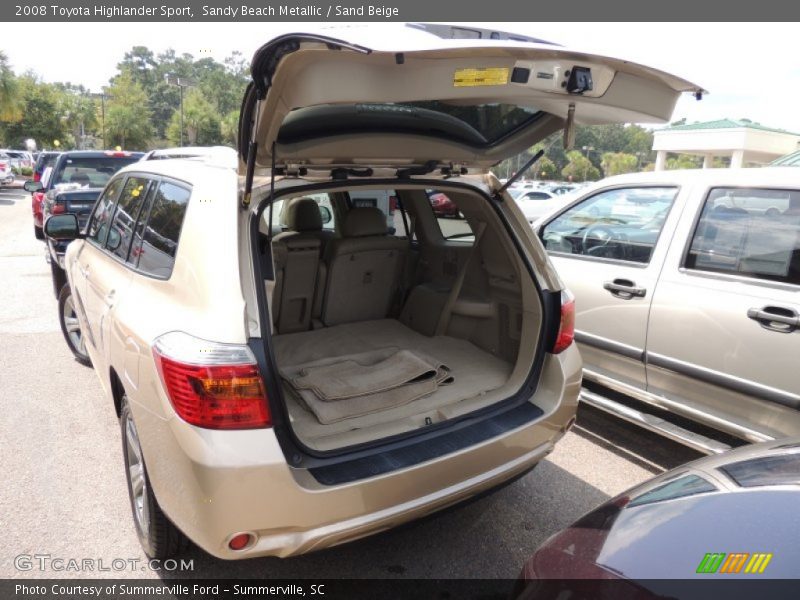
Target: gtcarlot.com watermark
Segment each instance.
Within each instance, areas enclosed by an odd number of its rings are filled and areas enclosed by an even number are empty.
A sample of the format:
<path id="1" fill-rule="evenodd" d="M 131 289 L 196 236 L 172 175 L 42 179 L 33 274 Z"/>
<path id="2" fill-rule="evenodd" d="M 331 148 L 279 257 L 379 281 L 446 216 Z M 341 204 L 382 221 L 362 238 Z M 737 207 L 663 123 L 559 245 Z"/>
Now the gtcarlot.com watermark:
<path id="1" fill-rule="evenodd" d="M 14 562 L 15 567 L 18 571 L 65 572 L 119 572 L 166 571 L 171 572 L 194 571 L 194 559 L 168 559 L 164 560 L 135 558 L 115 558 L 111 559 L 95 558 L 81 558 L 54 556 L 50 554 L 20 554 L 15 557 Z"/>

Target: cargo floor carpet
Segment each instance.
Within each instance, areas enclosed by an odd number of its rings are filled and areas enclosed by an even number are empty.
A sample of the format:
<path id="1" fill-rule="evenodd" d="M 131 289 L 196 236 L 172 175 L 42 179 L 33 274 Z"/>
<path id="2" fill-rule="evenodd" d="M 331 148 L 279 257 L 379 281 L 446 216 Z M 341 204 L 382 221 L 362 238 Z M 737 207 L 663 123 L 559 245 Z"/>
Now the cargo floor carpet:
<path id="1" fill-rule="evenodd" d="M 276 360 L 280 369 L 300 365 L 332 363 L 354 355 L 361 356 L 374 353 L 376 361 L 392 353 L 405 350 L 421 356 L 434 358 L 439 364 L 446 365 L 453 382 L 438 387 L 433 392 L 398 406 L 324 424 L 308 409 L 296 390 L 284 382 L 283 389 L 293 429 L 298 437 L 309 446 L 323 450 L 356 443 L 361 437 L 353 433 L 369 428 L 377 435 L 384 424 L 403 419 L 412 419 L 416 415 L 443 408 L 500 387 L 508 380 L 512 370 L 512 365 L 477 347 L 469 341 L 445 336 L 426 337 L 392 319 L 345 324 L 311 331 L 273 336 Z"/>

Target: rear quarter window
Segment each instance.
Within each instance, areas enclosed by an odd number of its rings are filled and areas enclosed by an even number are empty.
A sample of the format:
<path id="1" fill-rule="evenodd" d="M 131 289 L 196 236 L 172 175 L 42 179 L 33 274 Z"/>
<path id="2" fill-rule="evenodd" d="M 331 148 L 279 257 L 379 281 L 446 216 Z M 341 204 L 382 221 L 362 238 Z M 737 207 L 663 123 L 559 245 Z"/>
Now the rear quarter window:
<path id="1" fill-rule="evenodd" d="M 147 219 L 140 218 L 141 226 L 137 226 L 131 251 L 130 260 L 140 271 L 156 277 L 165 279 L 169 278 L 172 272 L 183 222 L 191 192 L 188 188 L 169 181 L 162 181 L 150 196 L 142 214 L 147 211 Z"/>

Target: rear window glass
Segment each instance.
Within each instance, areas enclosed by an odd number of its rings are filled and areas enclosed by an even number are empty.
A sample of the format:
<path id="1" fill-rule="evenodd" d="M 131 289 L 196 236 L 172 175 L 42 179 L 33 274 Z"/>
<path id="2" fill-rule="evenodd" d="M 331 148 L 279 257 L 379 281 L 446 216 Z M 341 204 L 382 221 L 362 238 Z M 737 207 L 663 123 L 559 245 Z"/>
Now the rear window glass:
<path id="1" fill-rule="evenodd" d="M 414 133 L 458 141 L 477 147 L 491 146 L 509 134 L 533 121 L 542 113 L 537 108 L 498 103 L 474 105 L 456 105 L 443 101 L 433 101 L 338 105 L 324 105 L 301 108 L 290 112 L 282 124 L 278 139 L 279 143 L 292 143 L 315 137 L 330 135 L 352 134 L 359 132 Z"/>
<path id="2" fill-rule="evenodd" d="M 95 187 L 103 187 L 111 177 L 120 169 L 125 166 L 138 161 L 138 157 L 78 157 L 65 159 L 63 167 L 56 175 L 52 185 L 67 183 L 76 183 L 82 186 Z"/>
<path id="3" fill-rule="evenodd" d="M 508 104 L 497 103 L 467 106 L 452 105 L 442 101 L 423 101 L 399 105 L 425 109 L 456 118 L 479 132 L 489 145 L 537 117 L 541 113 L 538 109 Z"/>
<path id="4" fill-rule="evenodd" d="M 160 184 L 153 198 L 146 227 L 144 228 L 142 244 L 135 251 L 139 269 L 155 276 L 167 279 L 171 274 L 177 249 L 178 242 L 187 205 L 191 192 L 185 188 L 166 181 Z"/>

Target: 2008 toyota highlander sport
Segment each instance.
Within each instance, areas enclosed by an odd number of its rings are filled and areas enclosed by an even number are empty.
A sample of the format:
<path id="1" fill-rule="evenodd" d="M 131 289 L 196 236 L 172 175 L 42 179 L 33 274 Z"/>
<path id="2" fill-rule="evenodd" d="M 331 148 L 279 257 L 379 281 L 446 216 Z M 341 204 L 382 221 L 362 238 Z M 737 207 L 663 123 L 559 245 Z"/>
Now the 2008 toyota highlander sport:
<path id="1" fill-rule="evenodd" d="M 441 509 L 521 475 L 547 455 L 574 420 L 581 379 L 581 361 L 572 341 L 574 306 L 527 221 L 489 169 L 563 127 L 567 136 L 574 123 L 665 121 L 682 91 L 697 92 L 697 87 L 651 68 L 545 44 L 431 39 L 414 47 L 362 46 L 331 38 L 301 34 L 279 37 L 256 52 L 240 120 L 239 173 L 210 159 L 163 160 L 131 165 L 112 177 L 82 233 L 71 215 L 52 216 L 46 229 L 51 238 L 74 239 L 66 253 L 69 287 L 60 312 L 64 329 L 83 336 L 88 356 L 120 418 L 126 470 L 137 532 L 148 555 L 162 558 L 180 550 L 185 536 L 214 556 L 225 558 L 298 554 L 352 540 Z M 435 218 L 426 190 L 440 191 L 458 206 L 457 218 Z"/>

